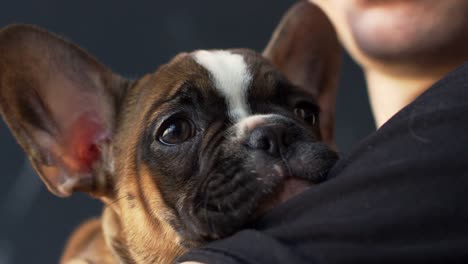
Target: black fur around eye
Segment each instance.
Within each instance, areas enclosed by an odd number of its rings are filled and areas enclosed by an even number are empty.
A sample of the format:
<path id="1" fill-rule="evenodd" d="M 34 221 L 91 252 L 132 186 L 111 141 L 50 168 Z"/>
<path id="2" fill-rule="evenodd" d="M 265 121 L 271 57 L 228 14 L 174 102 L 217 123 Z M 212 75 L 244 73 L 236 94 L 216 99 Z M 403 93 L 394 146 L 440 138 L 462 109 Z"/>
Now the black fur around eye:
<path id="1" fill-rule="evenodd" d="M 195 134 L 195 130 L 193 124 L 189 120 L 182 118 L 177 118 L 165 122 L 160 128 L 158 134 L 157 132 L 157 137 L 158 141 L 165 145 L 174 145 L 182 143 L 192 138 Z"/>
<path id="2" fill-rule="evenodd" d="M 295 105 L 293 112 L 299 118 L 303 120 L 307 123 L 311 125 L 314 125 L 318 123 L 319 109 L 317 105 L 307 102 L 301 102 Z"/>

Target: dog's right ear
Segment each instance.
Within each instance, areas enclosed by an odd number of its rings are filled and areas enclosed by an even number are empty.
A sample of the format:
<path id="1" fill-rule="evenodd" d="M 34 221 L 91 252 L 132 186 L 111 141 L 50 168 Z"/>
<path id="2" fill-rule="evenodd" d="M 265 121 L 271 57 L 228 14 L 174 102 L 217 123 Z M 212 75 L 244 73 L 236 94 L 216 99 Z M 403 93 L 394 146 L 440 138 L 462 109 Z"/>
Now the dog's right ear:
<path id="1" fill-rule="evenodd" d="M 0 111 L 14 135 L 27 154 L 32 164 L 51 192 L 59 196 L 69 196 L 75 191 L 83 191 L 98 197 L 111 196 L 113 189 L 110 150 L 118 107 L 128 82 L 113 73 L 81 49 L 59 37 L 37 27 L 26 25 L 13 25 L 0 30 Z"/>

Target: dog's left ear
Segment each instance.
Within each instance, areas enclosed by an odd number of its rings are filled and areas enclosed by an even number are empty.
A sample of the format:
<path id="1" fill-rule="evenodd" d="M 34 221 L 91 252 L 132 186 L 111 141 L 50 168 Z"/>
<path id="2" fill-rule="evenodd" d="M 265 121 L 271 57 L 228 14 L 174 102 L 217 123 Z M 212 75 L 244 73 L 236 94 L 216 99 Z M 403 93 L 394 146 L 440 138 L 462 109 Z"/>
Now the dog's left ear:
<path id="1" fill-rule="evenodd" d="M 116 118 L 124 89 L 128 83 L 105 67 L 77 46 L 53 34 L 34 26 L 24 25 L 13 25 L 0 30 L 0 112 L 16 138 L 25 151 L 35 169 L 50 191 L 59 196 L 69 196 L 75 191 L 81 191 L 101 198 L 112 197 L 113 185 L 111 180 L 112 162 L 110 155 L 111 142 L 116 124 Z"/>
<path id="2" fill-rule="evenodd" d="M 317 101 L 321 110 L 320 117 L 320 128 L 323 141 L 334 148 L 335 102 L 337 83 L 341 58 L 341 49 L 333 27 L 323 12 L 316 6 L 306 1 L 300 1 L 290 8 L 274 32 L 272 38 L 263 52 L 263 56 L 271 61 L 276 68 L 290 80 L 294 84 L 308 91 Z"/>

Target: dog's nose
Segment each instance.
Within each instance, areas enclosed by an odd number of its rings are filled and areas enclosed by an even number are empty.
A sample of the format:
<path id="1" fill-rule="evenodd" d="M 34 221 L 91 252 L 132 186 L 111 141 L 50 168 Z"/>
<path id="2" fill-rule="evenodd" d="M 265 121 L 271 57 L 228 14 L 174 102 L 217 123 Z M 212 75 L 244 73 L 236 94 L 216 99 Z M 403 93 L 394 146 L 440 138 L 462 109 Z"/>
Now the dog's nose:
<path id="1" fill-rule="evenodd" d="M 247 145 L 251 148 L 257 150 L 262 150 L 275 157 L 280 157 L 281 153 L 284 152 L 290 143 L 290 136 L 288 136 L 288 132 L 286 126 L 274 125 L 267 125 L 253 129 L 248 137 L 247 141 Z"/>

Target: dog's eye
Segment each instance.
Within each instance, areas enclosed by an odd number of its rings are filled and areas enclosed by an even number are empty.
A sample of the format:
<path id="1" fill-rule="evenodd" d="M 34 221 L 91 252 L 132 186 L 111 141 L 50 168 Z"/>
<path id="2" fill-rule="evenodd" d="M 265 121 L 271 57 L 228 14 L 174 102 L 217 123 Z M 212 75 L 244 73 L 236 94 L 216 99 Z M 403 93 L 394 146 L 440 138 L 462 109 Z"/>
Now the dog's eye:
<path id="1" fill-rule="evenodd" d="M 309 103 L 305 103 L 304 102 L 297 104 L 293 111 L 296 116 L 304 121 L 309 124 L 314 125 L 318 122 L 318 118 L 319 110 L 317 106 L 313 104 Z"/>
<path id="2" fill-rule="evenodd" d="M 179 144 L 186 141 L 194 136 L 195 130 L 191 122 L 185 119 L 181 118 L 177 118 L 169 121 L 164 124 L 160 129 L 161 133 L 159 133 L 158 140 L 162 143 L 166 145 L 172 145 Z"/>

